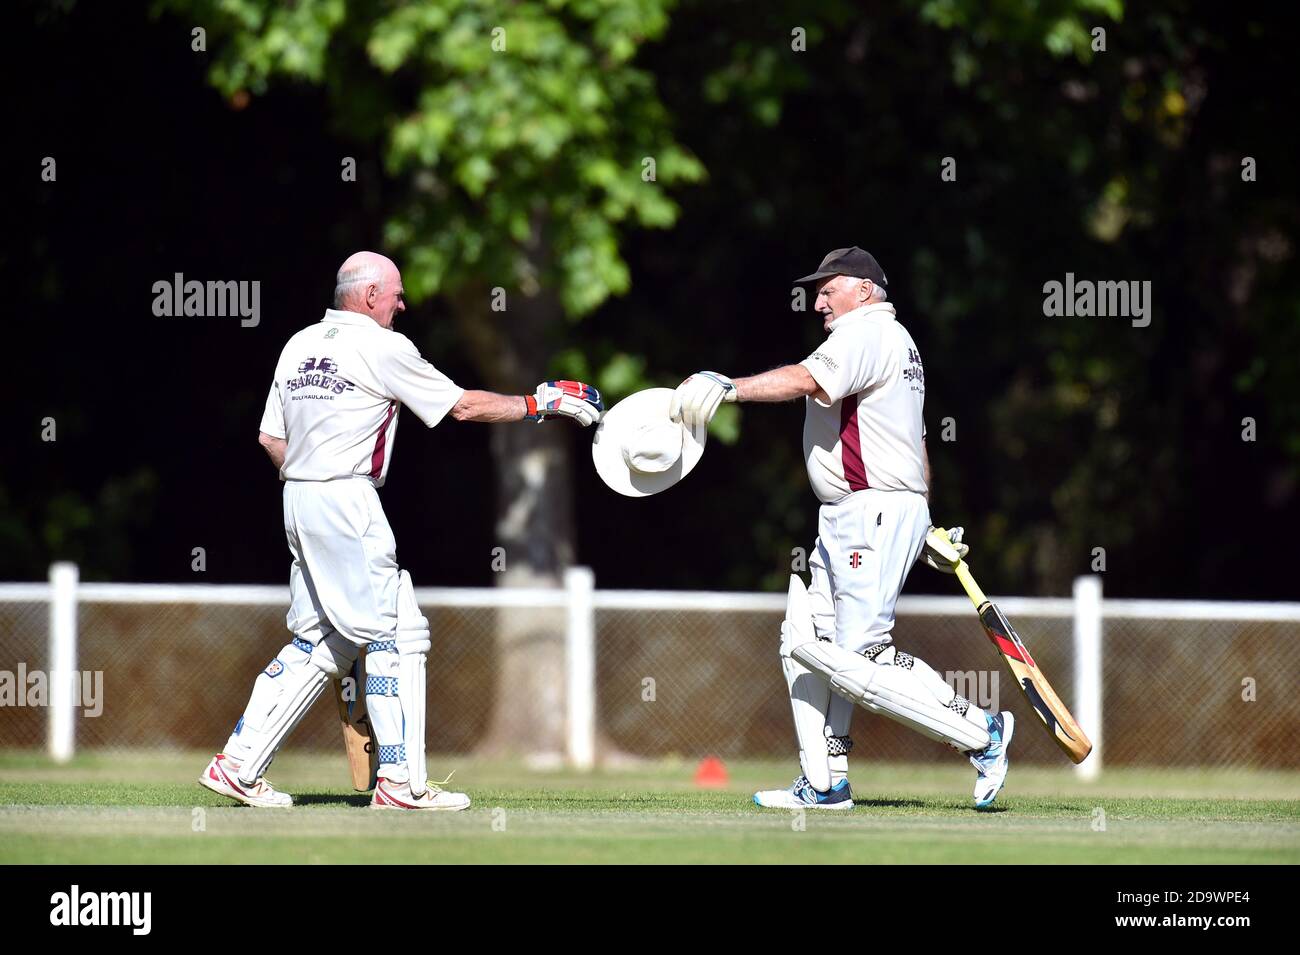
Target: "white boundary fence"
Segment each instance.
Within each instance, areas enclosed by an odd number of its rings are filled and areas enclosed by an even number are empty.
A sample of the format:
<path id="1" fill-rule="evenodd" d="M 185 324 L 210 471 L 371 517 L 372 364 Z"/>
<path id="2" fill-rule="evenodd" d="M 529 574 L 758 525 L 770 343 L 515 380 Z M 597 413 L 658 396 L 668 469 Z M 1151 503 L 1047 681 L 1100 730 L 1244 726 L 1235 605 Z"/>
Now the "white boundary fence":
<path id="1" fill-rule="evenodd" d="M 563 589 L 487 588 L 415 588 L 419 605 L 462 608 L 562 608 L 566 610 L 566 746 L 569 763 L 580 770 L 594 767 L 596 750 L 596 610 L 648 611 L 783 612 L 786 596 L 774 593 L 596 590 L 592 570 L 577 566 L 567 571 Z M 1095 778 L 1102 768 L 1104 620 L 1145 620 L 1268 621 L 1300 624 L 1300 603 L 1231 602 L 1103 599 L 1100 576 L 1076 578 L 1071 598 L 1004 597 L 997 602 L 1014 624 L 1018 616 L 1073 620 L 1073 686 L 1057 686 L 1094 743 L 1093 754 L 1075 770 L 1084 778 Z M 263 585 L 80 583 L 75 564 L 52 564 L 48 583 L 0 583 L 0 602 L 47 602 L 49 611 L 50 699 L 47 744 L 50 757 L 61 762 L 71 759 L 75 750 L 76 703 L 74 681 L 62 675 L 76 673 L 78 652 L 77 611 L 79 602 L 164 605 L 178 603 L 280 607 L 288 606 L 288 587 Z M 974 615 L 966 597 L 902 596 L 896 608 L 900 618 Z"/>

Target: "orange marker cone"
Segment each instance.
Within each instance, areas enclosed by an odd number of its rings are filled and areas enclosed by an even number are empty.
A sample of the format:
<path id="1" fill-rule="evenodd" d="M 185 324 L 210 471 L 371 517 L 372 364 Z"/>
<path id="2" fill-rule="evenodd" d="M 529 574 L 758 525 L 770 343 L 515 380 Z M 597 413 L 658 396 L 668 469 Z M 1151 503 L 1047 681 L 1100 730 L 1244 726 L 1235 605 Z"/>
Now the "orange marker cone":
<path id="1" fill-rule="evenodd" d="M 702 788 L 722 788 L 727 785 L 729 778 L 725 765 L 720 759 L 714 756 L 708 756 L 702 760 L 697 768 L 694 778 L 695 785 Z"/>

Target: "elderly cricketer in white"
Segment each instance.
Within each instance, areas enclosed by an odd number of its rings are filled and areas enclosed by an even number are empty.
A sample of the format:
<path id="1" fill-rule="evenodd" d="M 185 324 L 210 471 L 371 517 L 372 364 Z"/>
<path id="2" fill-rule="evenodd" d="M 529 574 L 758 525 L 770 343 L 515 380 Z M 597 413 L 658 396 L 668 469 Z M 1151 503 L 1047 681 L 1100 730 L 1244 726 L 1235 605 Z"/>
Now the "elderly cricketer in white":
<path id="1" fill-rule="evenodd" d="M 392 328 L 396 317 L 406 309 L 400 273 L 392 260 L 372 252 L 358 252 L 344 262 L 337 275 L 333 306 L 320 321 L 292 335 L 280 356 L 260 427 L 260 440 L 283 480 L 284 527 L 292 557 L 287 625 L 294 637 L 256 679 L 250 701 L 223 749 L 207 766 L 199 781 L 204 787 L 254 807 L 287 807 L 292 797 L 275 789 L 263 776 L 278 748 L 332 679 L 344 676 L 365 647 L 366 702 L 380 759 L 371 807 L 408 810 L 459 810 L 470 806 L 466 795 L 442 790 L 427 779 L 424 748 L 426 656 L 431 646 L 429 626 L 416 604 L 409 573 L 398 568 L 393 534 L 377 496 L 392 459 L 400 406 L 406 406 L 431 429 L 448 414 L 460 421 L 511 422 L 565 416 L 589 427 L 603 411 L 598 391 L 578 381 L 542 382 L 532 396 L 512 396 L 462 389 L 423 358 L 410 340 Z"/>
<path id="2" fill-rule="evenodd" d="M 923 419 L 924 373 L 919 351 L 886 299 L 886 277 L 873 256 L 858 247 L 831 251 L 817 271 L 796 281 L 816 285 L 815 307 L 830 337 L 804 361 L 736 381 L 715 372 L 700 372 L 681 382 L 674 395 L 669 415 L 690 426 L 709 421 L 723 401 L 774 402 L 805 399 L 804 454 L 812 490 L 821 501 L 818 536 L 810 562 L 811 588 L 792 575 L 785 621 L 781 629 L 780 657 L 791 699 L 802 773 L 788 789 L 757 792 L 753 800 L 762 807 L 785 808 L 852 809 L 853 801 L 847 775 L 850 721 L 854 702 L 967 754 L 978 771 L 974 794 L 977 807 L 990 806 L 1004 783 L 1014 722 L 1011 712 L 990 715 L 959 695 L 925 662 L 892 646 L 896 600 L 911 566 L 922 556 L 935 568 L 952 572 L 949 561 L 927 553 L 929 468 Z M 964 554 L 957 528 L 952 539 Z"/>

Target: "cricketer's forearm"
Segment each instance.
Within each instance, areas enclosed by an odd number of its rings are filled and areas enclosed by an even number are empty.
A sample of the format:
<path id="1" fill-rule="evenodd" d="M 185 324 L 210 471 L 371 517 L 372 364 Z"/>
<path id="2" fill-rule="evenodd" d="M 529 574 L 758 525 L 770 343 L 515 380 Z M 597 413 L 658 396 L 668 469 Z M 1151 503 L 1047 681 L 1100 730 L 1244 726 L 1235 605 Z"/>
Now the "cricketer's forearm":
<path id="1" fill-rule="evenodd" d="M 736 400 L 742 402 L 783 402 L 812 395 L 825 401 L 826 396 L 806 367 L 799 364 L 780 367 L 754 376 L 735 379 Z"/>
<path id="2" fill-rule="evenodd" d="M 466 390 L 451 411 L 451 415 L 458 421 L 466 421 L 490 423 L 513 422 L 523 420 L 527 412 L 527 403 L 524 396 L 514 395 L 504 395 L 492 392 L 477 390 Z"/>

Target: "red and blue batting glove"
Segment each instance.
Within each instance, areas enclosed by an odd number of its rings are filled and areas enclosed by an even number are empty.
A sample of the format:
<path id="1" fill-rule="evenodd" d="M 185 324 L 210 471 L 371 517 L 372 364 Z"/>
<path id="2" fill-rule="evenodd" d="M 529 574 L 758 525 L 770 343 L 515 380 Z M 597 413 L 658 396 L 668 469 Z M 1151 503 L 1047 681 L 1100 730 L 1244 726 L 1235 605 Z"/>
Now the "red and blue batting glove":
<path id="1" fill-rule="evenodd" d="M 584 427 L 598 421 L 604 408 L 599 391 L 594 387 L 579 381 L 565 380 L 554 380 L 539 384 L 534 395 L 525 396 L 527 408 L 526 419 L 540 422 L 548 417 L 563 416 L 574 418 Z"/>

